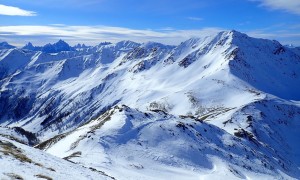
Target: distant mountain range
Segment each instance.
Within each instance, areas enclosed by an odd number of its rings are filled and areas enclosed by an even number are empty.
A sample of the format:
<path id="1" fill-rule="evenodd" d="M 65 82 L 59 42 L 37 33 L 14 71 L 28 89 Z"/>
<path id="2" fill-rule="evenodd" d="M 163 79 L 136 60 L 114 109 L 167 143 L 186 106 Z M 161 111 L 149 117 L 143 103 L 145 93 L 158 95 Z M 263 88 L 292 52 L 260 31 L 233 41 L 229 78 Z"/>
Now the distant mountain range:
<path id="1" fill-rule="evenodd" d="M 63 40 L 59 40 L 59 41 L 53 44 L 47 44 L 44 46 L 35 46 L 30 42 L 29 42 L 23 47 L 20 49 L 35 51 L 40 51 L 46 53 L 56 53 L 64 51 L 76 51 L 76 49 L 83 49 L 91 47 L 92 46 L 87 46 L 84 44 L 78 44 L 73 47 L 72 47 L 64 41 Z M 16 47 L 11 45 L 6 42 L 2 42 L 1 44 L 0 42 L 0 49 L 13 49 L 18 47 Z"/>
<path id="2" fill-rule="evenodd" d="M 25 49 L 35 51 L 41 51 L 47 53 L 56 53 L 64 51 L 75 51 L 75 47 L 72 47 L 64 41 L 63 40 L 59 40 L 59 41 L 53 44 L 46 44 L 46 45 L 41 47 L 37 46 L 33 46 L 33 44 L 29 42 L 29 43 L 25 45 L 22 49 Z M 78 47 L 78 46 L 79 45 L 75 46 Z M 82 46 L 79 47 L 82 48 Z"/>
<path id="3" fill-rule="evenodd" d="M 44 46 L 35 46 L 30 42 L 29 42 L 23 47 L 21 49 L 29 50 L 34 51 L 41 51 L 47 53 L 55 53 L 65 51 L 73 51 L 81 49 L 84 49 L 92 47 L 93 46 L 86 46 L 88 45 L 78 43 L 78 44 L 72 47 L 64 41 L 63 40 L 59 40 L 59 41 L 53 44 L 47 44 Z M 1 42 L 0 45 L 0 49 L 12 49 L 17 47 L 12 45 L 11 45 L 6 42 Z M 300 48 L 300 47 L 297 47 L 292 44 L 287 44 L 289 45 L 285 45 L 285 47 L 290 48 Z M 103 42 L 98 45 L 106 45 L 111 44 L 113 43 L 107 42 Z"/>
<path id="4" fill-rule="evenodd" d="M 18 162 L 9 165 L 15 167 L 21 165 L 27 168 L 29 162 L 22 162 L 10 153 L 3 153 L 7 143 L 11 143 L 27 156 L 46 167 L 54 167 L 55 162 L 49 160 L 52 155 L 61 158 L 54 160 L 60 164 L 62 159 L 76 164 L 65 170 L 85 175 L 83 179 L 95 178 L 116 179 L 219 179 L 300 179 L 300 146 L 298 141 L 300 134 L 300 48 L 285 46 L 274 40 L 254 38 L 236 31 L 224 31 L 201 38 L 190 38 L 176 47 L 155 42 L 139 43 L 128 41 L 113 43 L 104 42 L 96 46 L 88 46 L 81 44 L 72 47 L 62 40 L 38 48 L 29 43 L 21 49 L 13 47 L 6 43 L 1 46 L 0 55 L 0 129 L 0 159 L 7 164 Z M 32 165 L 36 172 L 54 179 L 69 176 L 60 171 L 66 166 L 66 162 L 53 172 Z M 16 171 L 15 175 L 32 178 L 35 174 Z M 3 177 L 10 172 L 7 168 L 0 168 Z M 34 144 L 37 159 L 30 153 Z"/>

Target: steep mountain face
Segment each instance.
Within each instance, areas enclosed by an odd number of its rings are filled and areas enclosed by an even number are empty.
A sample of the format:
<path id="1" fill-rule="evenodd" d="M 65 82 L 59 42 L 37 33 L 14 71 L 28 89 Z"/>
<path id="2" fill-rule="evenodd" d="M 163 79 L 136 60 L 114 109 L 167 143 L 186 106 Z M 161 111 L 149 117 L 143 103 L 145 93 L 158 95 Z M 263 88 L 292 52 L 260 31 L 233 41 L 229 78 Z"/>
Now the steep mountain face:
<path id="1" fill-rule="evenodd" d="M 30 62 L 32 57 L 37 53 L 35 52 L 29 52 L 18 49 L 3 49 L 5 50 L 1 50 L 0 57 L 1 58 L 0 65 L 0 74 L 1 80 L 6 77 L 11 76 L 11 74 L 17 72 L 17 71 L 22 69 Z"/>
<path id="2" fill-rule="evenodd" d="M 259 39 L 251 38 L 245 35 L 239 34 L 239 38 L 234 38 L 233 44 L 237 46 L 232 55 L 235 61 L 231 61 L 230 65 L 231 71 L 236 76 L 250 84 L 255 88 L 276 96 L 282 98 L 292 100 L 300 100 L 300 88 L 298 84 L 300 84 L 300 70 L 300 55 L 290 49 L 283 46 L 277 41 L 262 41 Z"/>
<path id="3" fill-rule="evenodd" d="M 54 54 L 42 52 L 15 49 L 11 50 L 0 50 L 0 125 L 11 127 L 18 126 L 35 134 L 42 142 L 37 147 L 59 157 L 105 172 L 120 179 L 137 177 L 150 180 L 155 173 L 160 178 L 174 177 L 185 178 L 189 175 L 190 179 L 224 176 L 231 178 L 262 178 L 291 179 L 300 177 L 300 150 L 296 139 L 300 134 L 300 85 L 300 55 L 296 48 L 288 48 L 275 41 L 253 38 L 235 31 L 225 31 L 203 38 L 192 38 L 175 47 L 152 42 L 140 44 L 129 41 L 123 41 L 115 44 L 103 43 L 93 47 L 79 47 L 75 50 L 58 52 Z M 57 47 L 64 47 L 63 42 Z"/>

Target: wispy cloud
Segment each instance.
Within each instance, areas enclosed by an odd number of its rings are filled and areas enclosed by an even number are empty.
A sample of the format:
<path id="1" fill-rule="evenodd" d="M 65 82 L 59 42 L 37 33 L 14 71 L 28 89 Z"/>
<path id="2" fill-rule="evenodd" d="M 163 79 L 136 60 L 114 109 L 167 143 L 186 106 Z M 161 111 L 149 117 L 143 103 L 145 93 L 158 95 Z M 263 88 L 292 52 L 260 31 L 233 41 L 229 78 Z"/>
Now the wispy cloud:
<path id="1" fill-rule="evenodd" d="M 26 10 L 22 9 L 21 9 L 18 7 L 11 6 L 7 6 L 2 4 L 0 4 L 0 15 L 13 16 L 35 16 L 38 14 L 35 12 Z"/>
<path id="2" fill-rule="evenodd" d="M 154 41 L 169 44 L 177 44 L 192 37 L 199 37 L 207 35 L 216 33 L 224 29 L 216 28 L 208 28 L 189 30 L 182 30 L 168 29 L 168 31 L 162 30 L 147 30 L 133 29 L 121 27 L 101 26 L 78 26 L 56 25 L 49 25 L 47 26 L 0 26 L 0 38 L 7 40 L 10 42 L 17 43 L 20 45 L 26 41 L 36 41 L 39 45 L 42 42 L 51 42 L 55 41 L 60 38 L 62 38 L 73 44 L 80 42 L 87 43 L 93 45 L 97 44 L 103 41 L 108 41 L 115 42 L 123 40 L 130 40 L 138 42 Z"/>
<path id="3" fill-rule="evenodd" d="M 288 12 L 300 15 L 300 0 L 249 0 L 251 1 L 260 2 L 262 6 L 264 6 L 272 9 L 279 10 L 284 10 Z"/>
<path id="4" fill-rule="evenodd" d="M 131 40 L 137 42 L 155 41 L 167 44 L 176 45 L 192 37 L 202 37 L 215 34 L 226 29 L 214 27 L 198 29 L 184 30 L 180 30 L 172 28 L 164 28 L 156 30 L 146 29 L 134 29 L 121 27 L 103 26 L 71 26 L 60 24 L 53 24 L 55 25 L 39 26 L 0 26 L 0 39 L 7 41 L 18 46 L 22 46 L 29 41 L 37 45 L 43 45 L 50 42 L 54 42 L 61 38 L 72 44 L 83 43 L 91 45 L 95 45 L 104 41 L 117 42 L 123 40 Z M 289 44 L 300 45 L 300 33 L 299 29 L 288 30 L 288 29 L 274 28 L 280 25 L 273 25 L 275 26 L 267 27 L 262 29 L 242 31 L 253 37 L 272 39 L 275 39 L 279 41 L 283 44 Z"/>
<path id="5" fill-rule="evenodd" d="M 299 31 L 293 32 L 294 31 L 282 30 L 273 31 L 259 30 L 253 30 L 252 31 L 248 31 L 244 32 L 246 33 L 250 36 L 260 38 L 270 39 L 279 41 L 280 43 L 284 45 L 288 44 L 292 44 L 296 46 L 300 46 L 300 35 Z"/>
<path id="6" fill-rule="evenodd" d="M 164 27 L 157 30 L 166 31 L 174 31 L 176 29 L 172 27 Z"/>
<path id="7" fill-rule="evenodd" d="M 199 17 L 188 17 L 187 19 L 195 21 L 200 21 L 205 20 L 203 18 Z"/>

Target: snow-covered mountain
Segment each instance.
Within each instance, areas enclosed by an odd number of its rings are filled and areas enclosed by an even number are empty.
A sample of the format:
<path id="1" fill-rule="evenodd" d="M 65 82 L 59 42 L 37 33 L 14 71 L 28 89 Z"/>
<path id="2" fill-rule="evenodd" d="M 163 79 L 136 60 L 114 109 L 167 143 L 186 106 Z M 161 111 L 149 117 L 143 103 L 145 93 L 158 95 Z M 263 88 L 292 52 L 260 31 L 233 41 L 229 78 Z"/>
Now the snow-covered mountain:
<path id="1" fill-rule="evenodd" d="M 297 138 L 300 134 L 300 54 L 297 48 L 289 48 L 282 45 L 277 41 L 253 38 L 236 31 L 227 31 L 201 38 L 192 38 L 175 47 L 153 42 L 140 44 L 129 41 L 122 41 L 118 43 L 102 43 L 93 47 L 77 46 L 69 50 L 62 40 L 55 44 L 60 50 L 55 52 L 15 49 L 0 50 L 0 125 L 8 127 L 20 127 L 25 131 L 33 134 L 41 141 L 36 147 L 54 155 L 85 166 L 97 169 L 119 179 L 164 179 L 168 177 L 190 179 L 226 177 L 232 179 L 248 178 L 283 179 L 298 179 L 300 175 L 300 148 Z M 16 134 L 10 131 L 5 130 L 6 134 Z"/>
<path id="2" fill-rule="evenodd" d="M 57 53 L 63 51 L 70 51 L 74 50 L 71 46 L 64 41 L 63 40 L 59 40 L 59 41 L 53 44 L 46 44 L 46 45 L 42 47 L 41 51 L 48 53 Z"/>
<path id="3" fill-rule="evenodd" d="M 26 50 L 37 51 L 41 51 L 45 53 L 58 53 L 64 51 L 75 51 L 77 47 L 78 48 L 86 48 L 86 47 L 83 43 L 83 46 L 81 45 L 80 44 L 74 47 L 71 47 L 69 44 L 62 40 L 59 40 L 59 41 L 53 44 L 50 44 L 50 43 L 43 46 L 35 46 L 30 42 L 27 43 L 22 49 Z"/>

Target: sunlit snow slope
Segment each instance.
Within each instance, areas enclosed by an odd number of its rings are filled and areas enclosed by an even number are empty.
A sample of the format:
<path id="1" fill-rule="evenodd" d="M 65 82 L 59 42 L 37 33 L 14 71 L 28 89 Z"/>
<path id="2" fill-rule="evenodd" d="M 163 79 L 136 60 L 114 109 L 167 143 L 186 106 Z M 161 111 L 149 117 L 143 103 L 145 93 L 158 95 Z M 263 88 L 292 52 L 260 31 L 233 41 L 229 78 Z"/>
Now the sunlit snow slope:
<path id="1" fill-rule="evenodd" d="M 41 142 L 37 147 L 49 153 L 87 167 L 91 167 L 120 179 L 165 179 L 169 177 L 190 179 L 227 177 L 231 179 L 247 178 L 252 179 L 262 178 L 269 179 L 300 179 L 300 147 L 297 142 L 300 132 L 300 54 L 297 48 L 287 48 L 276 41 L 252 38 L 236 31 L 226 31 L 200 38 L 192 38 L 175 47 L 153 42 L 140 44 L 129 41 L 123 41 L 115 44 L 102 43 L 94 47 L 74 48 L 70 51 L 62 51 L 50 53 L 25 49 L 8 49 L 0 50 L 0 121 L 2 126 L 13 127 L 17 126 L 35 134 Z"/>

